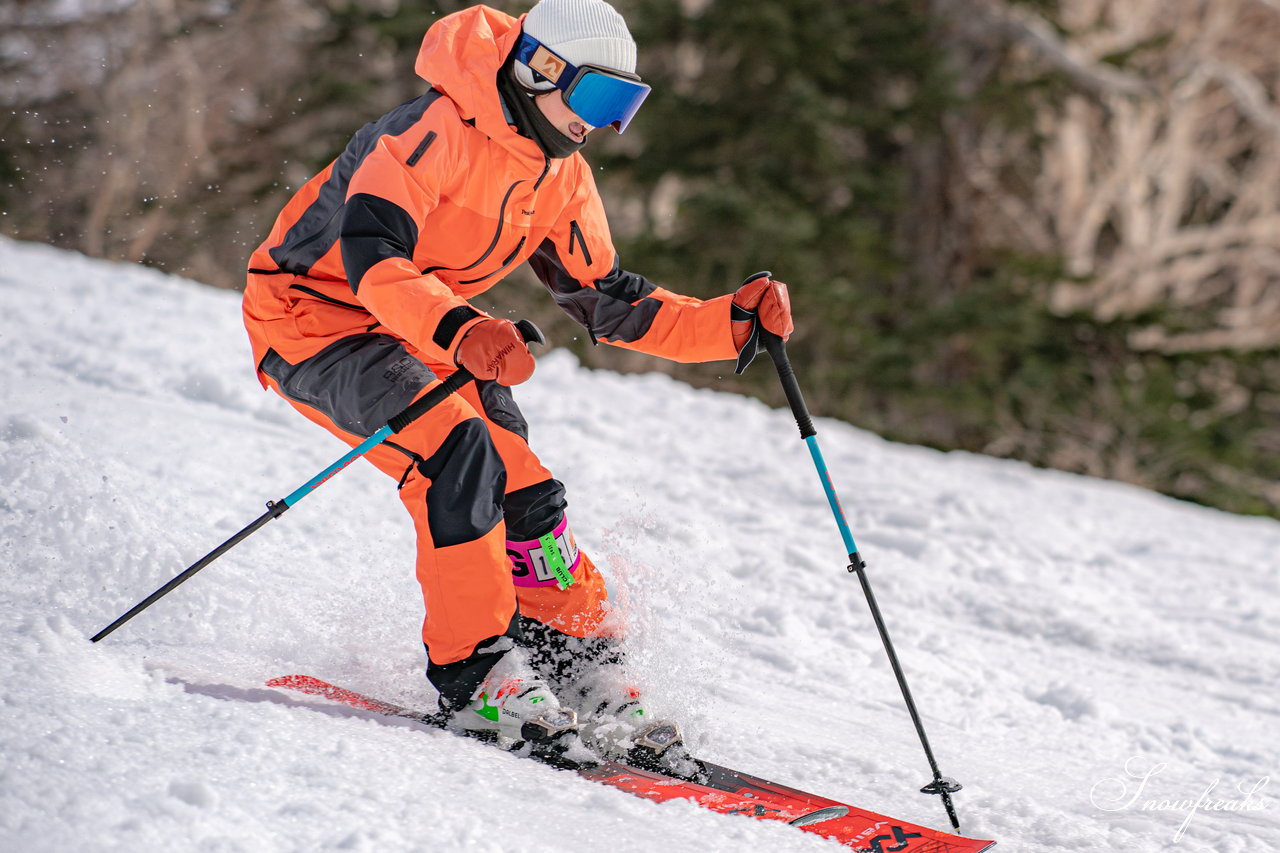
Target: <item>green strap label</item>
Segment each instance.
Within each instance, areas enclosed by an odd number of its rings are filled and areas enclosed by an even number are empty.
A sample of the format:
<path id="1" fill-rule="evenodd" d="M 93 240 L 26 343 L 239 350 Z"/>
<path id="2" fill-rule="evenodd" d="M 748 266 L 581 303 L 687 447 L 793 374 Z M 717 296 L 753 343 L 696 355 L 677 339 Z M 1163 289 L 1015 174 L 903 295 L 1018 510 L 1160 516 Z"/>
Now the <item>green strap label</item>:
<path id="1" fill-rule="evenodd" d="M 547 564 L 557 578 L 557 586 L 562 590 L 566 589 L 575 582 L 573 575 L 569 572 L 553 533 L 547 533 L 539 538 L 539 543 L 546 558 Z"/>

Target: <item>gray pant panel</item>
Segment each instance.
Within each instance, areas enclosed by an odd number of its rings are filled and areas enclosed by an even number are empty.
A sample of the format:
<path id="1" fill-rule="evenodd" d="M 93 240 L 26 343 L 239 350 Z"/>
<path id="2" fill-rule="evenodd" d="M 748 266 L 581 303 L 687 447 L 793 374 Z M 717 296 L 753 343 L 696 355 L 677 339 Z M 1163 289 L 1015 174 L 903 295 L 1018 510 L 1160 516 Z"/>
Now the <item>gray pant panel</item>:
<path id="1" fill-rule="evenodd" d="M 261 363 L 262 371 L 275 380 L 285 397 L 319 410 L 345 431 L 367 438 L 411 403 L 421 390 L 435 378 L 431 370 L 407 351 L 401 342 L 391 335 L 367 333 L 349 336 L 334 343 L 297 365 L 291 365 L 271 349 Z"/>
<path id="2" fill-rule="evenodd" d="M 528 425 L 517 404 L 510 388 L 491 380 L 477 380 L 476 385 L 479 398 L 486 417 L 496 425 L 511 432 L 528 441 Z"/>

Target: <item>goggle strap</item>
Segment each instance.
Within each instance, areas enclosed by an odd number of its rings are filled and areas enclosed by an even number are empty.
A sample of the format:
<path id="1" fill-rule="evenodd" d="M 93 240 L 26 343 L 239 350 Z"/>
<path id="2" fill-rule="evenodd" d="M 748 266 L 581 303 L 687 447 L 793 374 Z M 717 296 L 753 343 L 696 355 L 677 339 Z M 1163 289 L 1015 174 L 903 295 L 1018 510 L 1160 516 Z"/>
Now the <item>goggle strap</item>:
<path id="1" fill-rule="evenodd" d="M 572 81 L 578 73 L 578 68 L 531 36 L 523 32 L 516 48 L 516 59 L 527 66 L 533 74 L 535 81 L 539 82 L 544 81 L 560 86 L 560 80 Z"/>

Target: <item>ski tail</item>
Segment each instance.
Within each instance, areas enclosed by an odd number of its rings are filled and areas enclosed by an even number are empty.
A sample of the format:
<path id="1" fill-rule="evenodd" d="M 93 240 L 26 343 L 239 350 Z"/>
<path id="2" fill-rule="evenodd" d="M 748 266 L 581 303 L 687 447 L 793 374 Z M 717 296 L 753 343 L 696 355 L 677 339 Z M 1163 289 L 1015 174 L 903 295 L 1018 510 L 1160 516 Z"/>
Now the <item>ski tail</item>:
<path id="1" fill-rule="evenodd" d="M 441 727 L 445 724 L 442 715 L 419 712 L 347 689 L 308 675 L 295 674 L 269 679 L 265 686 L 293 690 L 306 694 L 321 697 L 350 707 L 373 712 L 378 714 L 409 719 L 436 727 Z"/>

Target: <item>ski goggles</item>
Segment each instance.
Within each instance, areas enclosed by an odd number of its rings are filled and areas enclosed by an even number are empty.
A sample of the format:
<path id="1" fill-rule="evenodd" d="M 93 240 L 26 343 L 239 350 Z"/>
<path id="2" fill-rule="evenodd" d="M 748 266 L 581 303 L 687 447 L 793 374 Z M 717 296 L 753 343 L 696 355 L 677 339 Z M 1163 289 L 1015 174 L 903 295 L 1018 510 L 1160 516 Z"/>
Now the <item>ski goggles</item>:
<path id="1" fill-rule="evenodd" d="M 593 127 L 613 126 L 619 133 L 624 131 L 651 90 L 637 75 L 591 65 L 575 66 L 526 33 L 522 35 L 515 49 L 515 58 L 530 68 L 536 82 L 549 81 L 562 91 L 566 105 L 585 122 Z"/>

